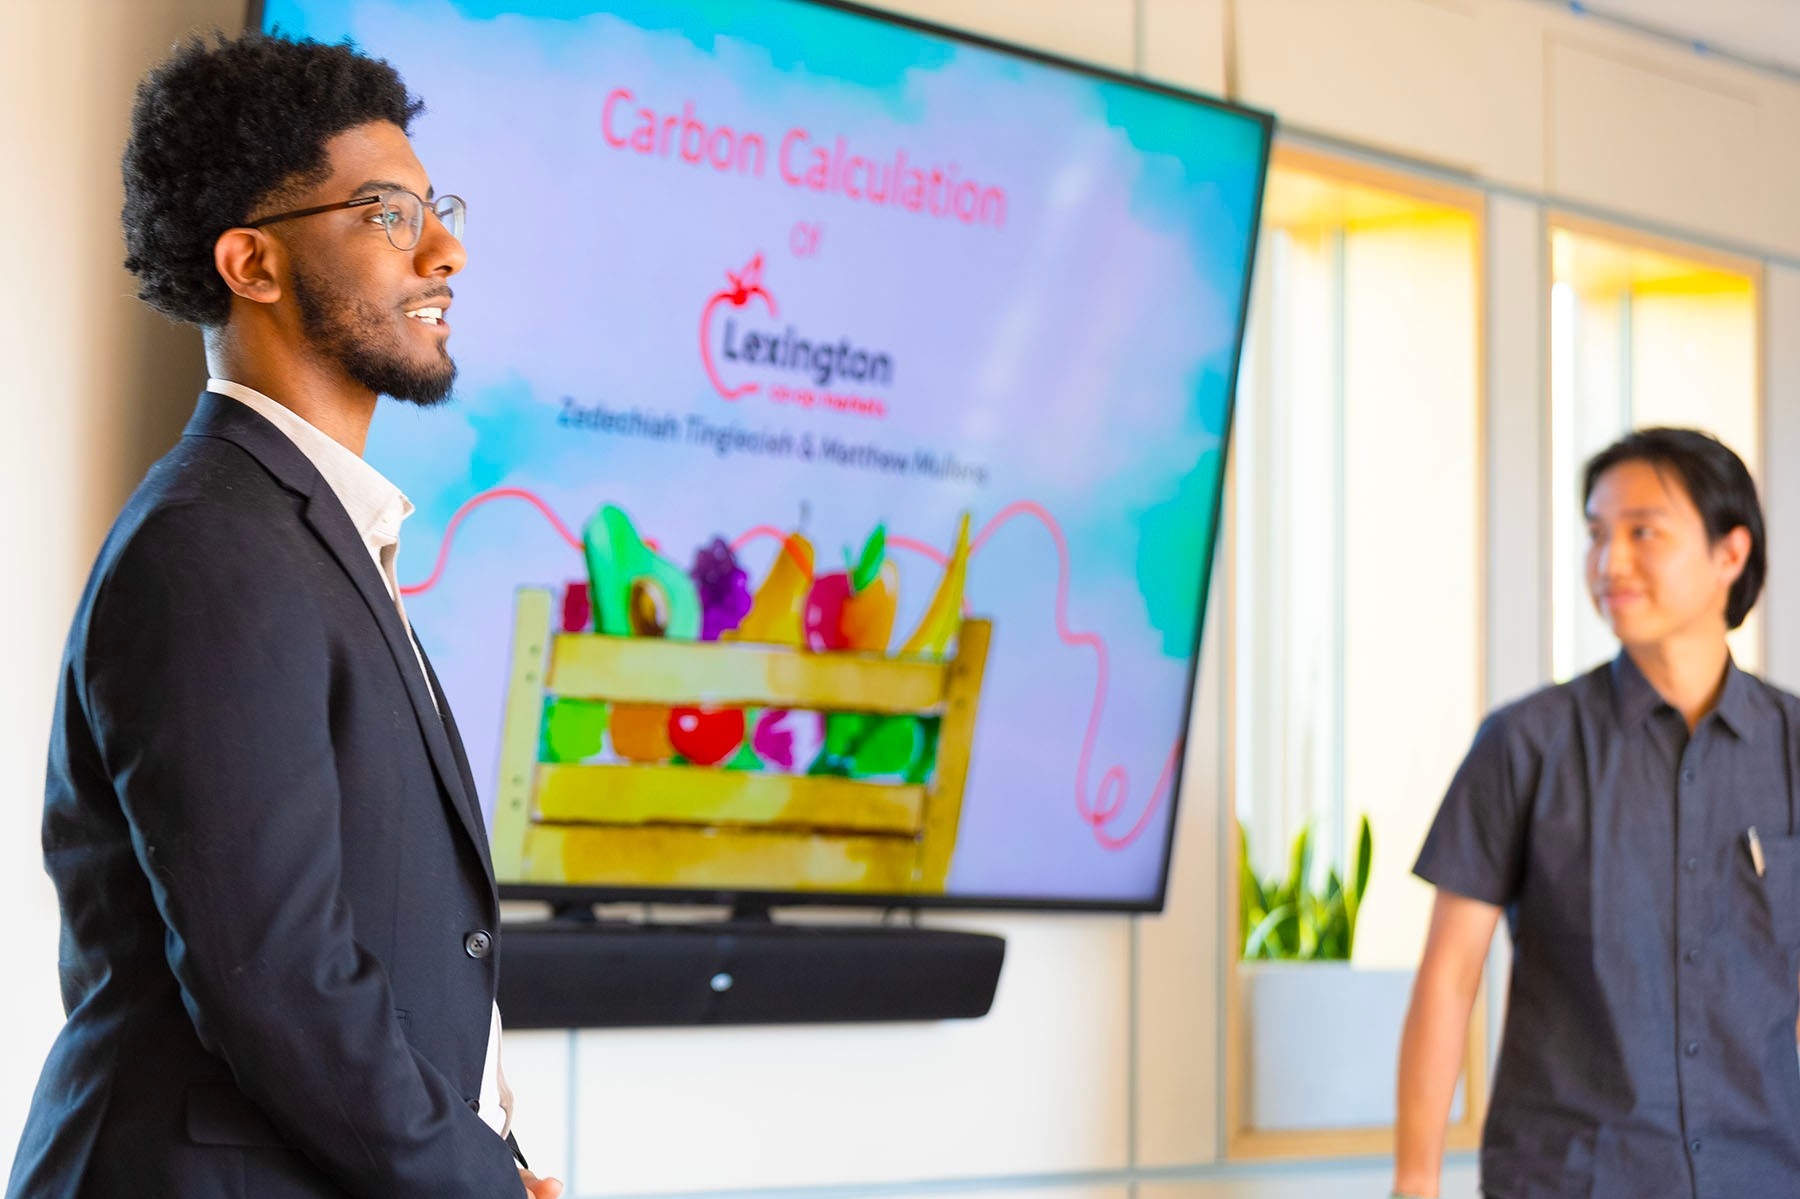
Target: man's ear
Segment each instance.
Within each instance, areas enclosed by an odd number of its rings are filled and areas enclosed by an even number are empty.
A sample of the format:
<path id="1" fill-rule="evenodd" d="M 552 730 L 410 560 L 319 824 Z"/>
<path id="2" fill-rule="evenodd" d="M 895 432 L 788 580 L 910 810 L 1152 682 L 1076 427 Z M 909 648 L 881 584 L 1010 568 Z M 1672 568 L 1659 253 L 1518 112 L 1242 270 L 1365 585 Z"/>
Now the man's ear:
<path id="1" fill-rule="evenodd" d="M 280 280 L 285 271 L 285 254 L 280 243 L 260 230 L 233 228 L 221 234 L 214 244 L 215 267 L 228 288 L 236 295 L 256 303 L 269 304 L 281 300 L 283 292 Z"/>
<path id="2" fill-rule="evenodd" d="M 1752 546 L 1752 536 L 1745 526 L 1737 526 L 1725 534 L 1715 546 L 1715 552 L 1721 554 L 1721 561 L 1728 575 L 1727 584 L 1734 584 L 1747 564 Z"/>

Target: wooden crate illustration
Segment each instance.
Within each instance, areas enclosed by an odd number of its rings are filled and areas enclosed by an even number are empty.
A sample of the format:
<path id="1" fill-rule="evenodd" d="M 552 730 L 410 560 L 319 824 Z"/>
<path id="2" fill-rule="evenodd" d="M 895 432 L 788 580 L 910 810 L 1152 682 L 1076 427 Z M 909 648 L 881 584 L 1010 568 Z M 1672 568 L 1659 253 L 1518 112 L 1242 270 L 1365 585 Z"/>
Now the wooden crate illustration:
<path id="1" fill-rule="evenodd" d="M 795 648 L 556 632 L 552 624 L 552 593 L 547 589 L 521 588 L 517 595 L 492 850 L 500 877 L 515 882 L 802 891 L 821 888 L 891 894 L 943 892 L 955 846 L 992 625 L 972 618 L 961 623 L 955 656 L 944 661 L 858 653 L 810 653 Z M 936 771 L 922 784 L 730 770 L 686 764 L 540 762 L 540 733 L 546 701 L 553 697 L 652 705 L 781 708 L 805 711 L 938 717 Z"/>

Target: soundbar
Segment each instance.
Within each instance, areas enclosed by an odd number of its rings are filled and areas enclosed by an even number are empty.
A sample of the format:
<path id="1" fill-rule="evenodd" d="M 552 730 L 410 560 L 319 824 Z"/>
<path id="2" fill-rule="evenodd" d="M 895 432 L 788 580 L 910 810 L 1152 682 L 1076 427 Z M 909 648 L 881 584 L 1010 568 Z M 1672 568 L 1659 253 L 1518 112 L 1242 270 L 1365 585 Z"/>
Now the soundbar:
<path id="1" fill-rule="evenodd" d="M 991 1008 L 1004 955 L 1004 939 L 990 934 L 906 927 L 802 925 L 755 921 L 666 924 L 553 920 L 505 925 L 501 938 L 499 1006 L 508 1029 L 914 1021 L 979 1018 Z"/>

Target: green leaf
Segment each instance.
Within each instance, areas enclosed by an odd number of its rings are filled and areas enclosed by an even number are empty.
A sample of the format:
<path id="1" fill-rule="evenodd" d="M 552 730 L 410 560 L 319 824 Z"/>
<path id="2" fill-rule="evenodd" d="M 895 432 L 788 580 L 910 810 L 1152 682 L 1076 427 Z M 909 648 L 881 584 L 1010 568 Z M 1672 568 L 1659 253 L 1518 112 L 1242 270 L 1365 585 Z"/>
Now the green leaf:
<path id="1" fill-rule="evenodd" d="M 1246 905 L 1252 904 L 1265 911 L 1270 907 L 1269 897 L 1254 871 L 1247 834 L 1242 825 L 1239 826 L 1240 901 Z"/>
<path id="2" fill-rule="evenodd" d="M 1361 819 L 1358 842 L 1353 868 L 1354 887 L 1353 891 L 1355 902 L 1359 903 L 1366 893 L 1372 866 L 1372 832 L 1369 817 L 1365 814 Z"/>
<path id="3" fill-rule="evenodd" d="M 860 558 L 851 573 L 852 590 L 858 594 L 871 585 L 879 575 L 885 556 L 885 524 L 878 523 L 865 544 Z"/>
<path id="4" fill-rule="evenodd" d="M 1334 866 L 1327 870 L 1323 886 L 1316 889 L 1311 884 L 1314 848 L 1311 825 L 1301 829 L 1290 850 L 1286 878 L 1258 880 L 1252 864 L 1247 830 L 1239 826 L 1240 929 L 1244 960 L 1347 961 L 1352 957 L 1358 910 L 1369 881 L 1373 840 L 1367 816 L 1362 819 L 1355 855 L 1347 877 Z"/>
<path id="5" fill-rule="evenodd" d="M 1273 941 L 1279 945 L 1279 930 L 1285 925 L 1291 925 L 1296 919 L 1295 910 L 1290 906 L 1284 905 L 1269 912 L 1255 927 L 1246 941 L 1245 957 L 1250 958 L 1259 956 L 1265 945 Z"/>
<path id="6" fill-rule="evenodd" d="M 1296 931 L 1295 954 L 1301 960 L 1311 960 L 1316 957 L 1318 950 L 1319 916 L 1319 904 L 1317 898 L 1309 893 L 1302 897 Z"/>
<path id="7" fill-rule="evenodd" d="M 1290 856 L 1290 874 L 1284 885 L 1285 890 L 1296 896 L 1306 890 L 1311 872 L 1312 855 L 1311 828 L 1310 824 L 1301 829 L 1295 839 Z"/>
<path id="8" fill-rule="evenodd" d="M 1358 841 L 1352 868 L 1352 884 L 1345 897 L 1346 918 L 1345 947 L 1346 961 L 1353 952 L 1355 934 L 1363 898 L 1366 894 L 1372 866 L 1372 828 L 1368 817 L 1365 813 L 1360 822 Z"/>

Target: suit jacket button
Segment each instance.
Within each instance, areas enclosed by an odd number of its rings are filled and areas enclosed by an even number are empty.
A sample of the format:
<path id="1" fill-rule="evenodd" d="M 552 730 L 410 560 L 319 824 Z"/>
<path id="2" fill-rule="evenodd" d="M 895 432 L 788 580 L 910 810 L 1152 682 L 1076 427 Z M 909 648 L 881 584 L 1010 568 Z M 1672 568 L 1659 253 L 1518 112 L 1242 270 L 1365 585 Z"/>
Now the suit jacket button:
<path id="1" fill-rule="evenodd" d="M 480 960 L 486 957 L 492 948 L 492 940 L 490 935 L 487 931 L 478 929 L 467 934 L 464 941 L 464 948 L 469 957 Z"/>

